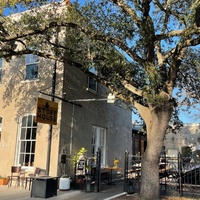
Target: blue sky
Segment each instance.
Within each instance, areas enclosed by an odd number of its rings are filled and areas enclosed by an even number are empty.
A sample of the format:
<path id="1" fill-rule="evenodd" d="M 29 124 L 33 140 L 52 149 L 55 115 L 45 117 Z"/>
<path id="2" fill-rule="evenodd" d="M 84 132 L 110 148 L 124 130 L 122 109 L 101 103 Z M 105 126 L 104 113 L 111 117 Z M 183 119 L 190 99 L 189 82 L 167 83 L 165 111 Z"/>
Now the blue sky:
<path id="1" fill-rule="evenodd" d="M 199 110 L 191 109 L 191 113 L 189 114 L 186 112 L 181 111 L 180 113 L 180 117 L 179 115 L 181 121 L 183 121 L 185 123 L 200 123 L 200 111 Z M 198 114 L 199 116 L 197 116 Z"/>
<path id="2" fill-rule="evenodd" d="M 184 123 L 200 123 L 200 111 L 196 109 L 191 109 L 191 111 L 190 109 L 191 113 L 185 112 L 180 110 L 180 112 L 179 119 Z M 132 116 L 132 121 L 134 122 L 135 120 L 140 121 L 140 120 L 139 116 L 133 113 Z"/>

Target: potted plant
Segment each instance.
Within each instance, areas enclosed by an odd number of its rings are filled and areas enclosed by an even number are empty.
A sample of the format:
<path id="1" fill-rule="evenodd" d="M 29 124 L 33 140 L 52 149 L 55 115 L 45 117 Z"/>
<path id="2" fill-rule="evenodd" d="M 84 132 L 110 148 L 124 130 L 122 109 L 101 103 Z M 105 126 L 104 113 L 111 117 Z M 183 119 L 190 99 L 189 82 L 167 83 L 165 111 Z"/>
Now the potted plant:
<path id="1" fill-rule="evenodd" d="M 64 175 L 62 175 L 59 180 L 59 190 L 64 191 L 71 189 L 70 188 L 70 176 L 66 174 Z"/>
<path id="2" fill-rule="evenodd" d="M 7 185 L 9 181 L 9 177 L 1 177 L 0 175 L 0 185 Z"/>

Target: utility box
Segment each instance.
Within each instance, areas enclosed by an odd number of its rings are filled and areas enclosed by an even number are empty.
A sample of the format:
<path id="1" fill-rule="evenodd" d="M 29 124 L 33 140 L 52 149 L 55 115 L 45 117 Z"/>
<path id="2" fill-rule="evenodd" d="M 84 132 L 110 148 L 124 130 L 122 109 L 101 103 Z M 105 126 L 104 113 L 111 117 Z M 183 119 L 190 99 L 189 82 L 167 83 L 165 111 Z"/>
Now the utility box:
<path id="1" fill-rule="evenodd" d="M 61 154 L 60 157 L 60 163 L 65 164 L 66 164 L 66 158 L 67 158 L 66 154 Z"/>
<path id="2" fill-rule="evenodd" d="M 53 196 L 57 196 L 57 189 L 58 181 L 58 177 L 34 177 L 32 181 L 31 196 L 35 197 L 48 198 Z"/>

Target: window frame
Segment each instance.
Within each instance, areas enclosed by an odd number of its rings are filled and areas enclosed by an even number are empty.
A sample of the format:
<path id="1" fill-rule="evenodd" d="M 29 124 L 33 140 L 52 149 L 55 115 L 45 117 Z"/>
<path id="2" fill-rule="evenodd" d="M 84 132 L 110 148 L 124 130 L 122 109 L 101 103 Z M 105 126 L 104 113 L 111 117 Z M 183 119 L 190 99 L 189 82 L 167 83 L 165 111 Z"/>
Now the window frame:
<path id="1" fill-rule="evenodd" d="M 88 87 L 87 88 L 88 90 L 96 93 L 98 90 L 98 83 L 95 79 L 94 81 L 94 78 L 88 75 L 87 80 L 87 85 Z M 90 73 L 97 75 L 97 71 L 94 67 L 90 67 L 89 70 Z"/>
<path id="2" fill-rule="evenodd" d="M 96 151 L 97 153 L 99 146 L 101 149 L 101 166 L 106 166 L 107 164 L 107 159 L 106 161 L 107 155 L 106 155 L 107 139 L 107 129 L 102 127 L 96 126 L 92 126 L 92 155 L 95 156 L 96 156 Z"/>
<path id="3" fill-rule="evenodd" d="M 25 58 L 25 80 L 28 81 L 37 80 L 39 75 L 39 57 L 37 55 L 31 54 L 27 54 Z M 32 68 L 30 69 L 28 71 L 28 68 Z M 32 73 L 34 72 L 35 74 Z"/>
<path id="4" fill-rule="evenodd" d="M 27 114 L 20 117 L 18 135 L 18 139 L 16 160 L 16 164 L 22 166 L 22 168 L 27 169 L 34 168 L 34 167 L 36 144 L 37 127 L 38 128 L 37 122 L 35 122 L 36 115 L 34 114 Z M 24 149 L 26 150 L 22 151 L 22 147 L 26 148 Z M 29 162 L 25 162 L 28 158 Z M 28 117 L 31 117 L 31 121 L 29 120 L 30 118 Z M 30 133 L 30 137 L 28 139 L 28 137 Z M 21 136 L 24 134 L 24 137 Z M 27 147 L 28 145 L 28 149 Z"/>

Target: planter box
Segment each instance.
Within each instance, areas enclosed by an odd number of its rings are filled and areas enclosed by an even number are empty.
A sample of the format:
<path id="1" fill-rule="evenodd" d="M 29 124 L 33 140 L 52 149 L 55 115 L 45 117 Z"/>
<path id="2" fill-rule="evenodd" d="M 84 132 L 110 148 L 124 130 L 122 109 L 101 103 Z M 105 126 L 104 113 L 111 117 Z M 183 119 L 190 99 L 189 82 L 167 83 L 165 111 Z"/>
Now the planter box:
<path id="1" fill-rule="evenodd" d="M 0 179 L 0 185 L 7 185 L 9 181 L 9 179 L 7 178 L 2 178 L 4 179 Z"/>

